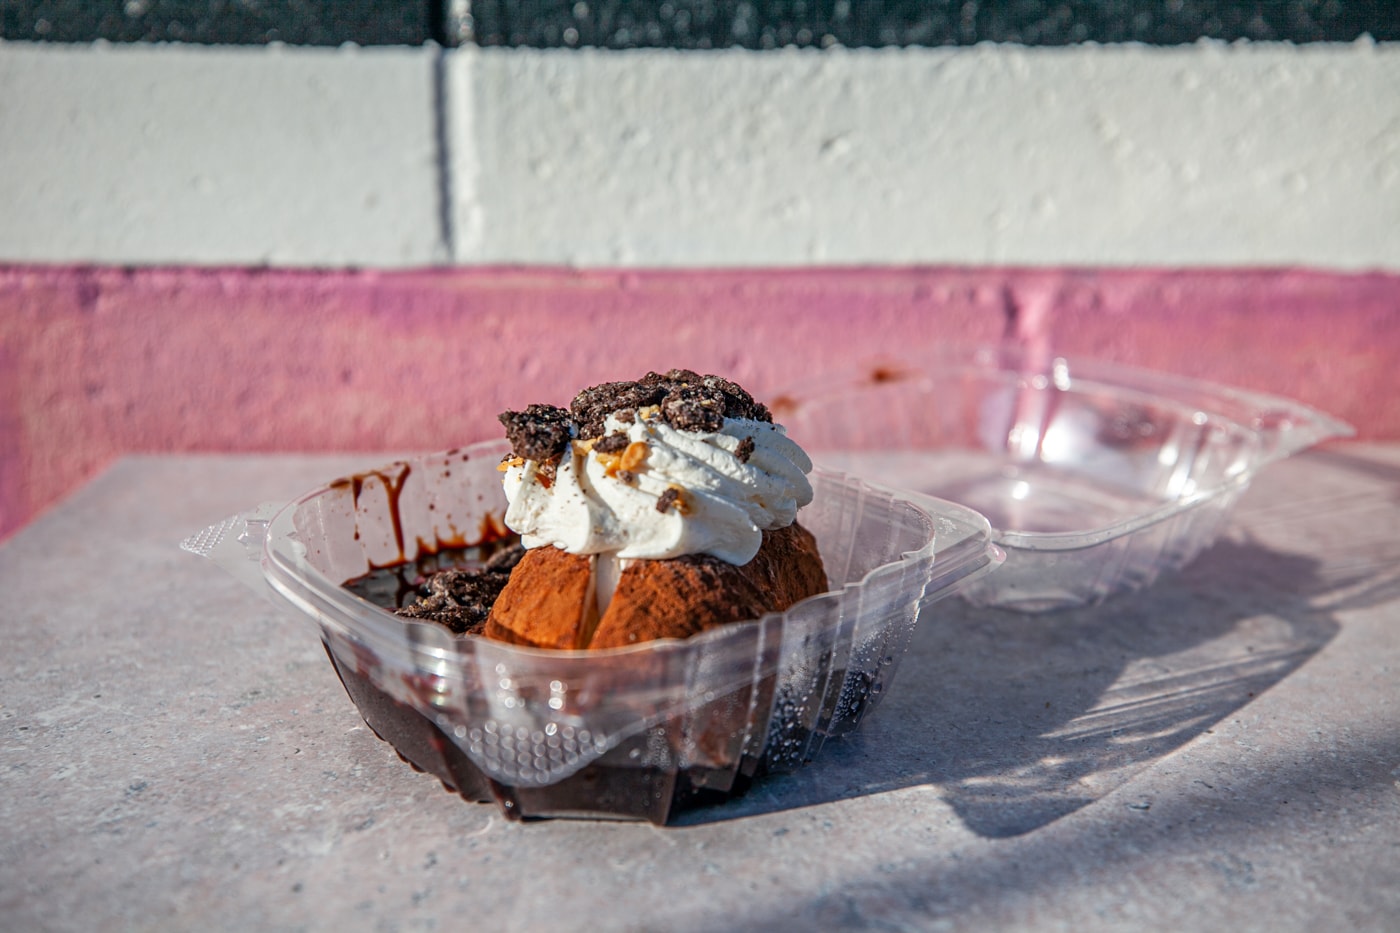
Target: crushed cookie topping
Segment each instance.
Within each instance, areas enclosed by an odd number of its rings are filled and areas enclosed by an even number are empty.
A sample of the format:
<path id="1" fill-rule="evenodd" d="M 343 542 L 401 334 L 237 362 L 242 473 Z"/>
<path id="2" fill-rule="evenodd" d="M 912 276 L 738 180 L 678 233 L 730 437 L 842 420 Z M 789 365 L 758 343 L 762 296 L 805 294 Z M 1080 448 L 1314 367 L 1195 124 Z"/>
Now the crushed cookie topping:
<path id="1" fill-rule="evenodd" d="M 421 583 L 413 601 L 394 613 L 400 617 L 435 621 L 458 633 L 481 634 L 492 607 L 508 580 L 511 571 L 524 553 L 524 548 L 517 543 L 492 556 L 483 566 L 475 570 L 449 569 L 433 574 Z"/>
<path id="2" fill-rule="evenodd" d="M 578 427 L 579 436 L 583 438 L 597 437 L 603 434 L 607 417 L 613 412 L 623 408 L 639 409 L 658 404 L 665 396 L 665 390 L 658 385 L 646 385 L 641 382 L 610 382 L 585 389 L 576 396 L 570 406 L 570 412 Z"/>
<path id="3" fill-rule="evenodd" d="M 600 438 L 595 442 L 591 442 L 591 449 L 600 454 L 613 454 L 623 452 L 630 443 L 627 434 L 619 431 Z M 580 442 L 581 444 L 590 442 Z"/>
<path id="4" fill-rule="evenodd" d="M 665 513 L 674 505 L 678 505 L 681 498 L 680 492 L 678 488 L 673 486 L 667 488 L 657 499 L 655 508 L 658 512 Z"/>
<path id="5" fill-rule="evenodd" d="M 504 426 L 514 456 L 543 463 L 556 462 L 567 449 L 575 433 L 575 425 L 567 410 L 549 405 L 531 404 L 522 412 L 507 411 L 498 416 Z"/>
<path id="6" fill-rule="evenodd" d="M 701 433 L 719 432 L 723 425 L 726 399 L 721 391 L 700 386 L 683 385 L 668 394 L 661 405 L 662 416 L 666 423 L 679 430 Z"/>
<path id="7" fill-rule="evenodd" d="M 755 443 L 752 436 L 747 436 L 740 441 L 735 450 L 734 454 L 737 460 L 742 463 L 747 463 L 754 452 L 755 448 Z"/>
<path id="8" fill-rule="evenodd" d="M 604 383 L 579 392 L 568 409 L 534 403 L 521 412 L 507 411 L 499 416 L 511 445 L 513 456 L 542 463 L 557 463 L 574 440 L 582 444 L 592 441 L 598 453 L 616 453 L 624 449 L 625 435 L 604 436 L 606 419 L 613 414 L 624 423 L 657 418 L 677 430 L 701 433 L 719 432 L 726 417 L 772 423 L 771 412 L 736 383 L 715 375 L 700 375 L 690 370 L 674 369 L 662 374 L 651 372 L 639 380 Z"/>

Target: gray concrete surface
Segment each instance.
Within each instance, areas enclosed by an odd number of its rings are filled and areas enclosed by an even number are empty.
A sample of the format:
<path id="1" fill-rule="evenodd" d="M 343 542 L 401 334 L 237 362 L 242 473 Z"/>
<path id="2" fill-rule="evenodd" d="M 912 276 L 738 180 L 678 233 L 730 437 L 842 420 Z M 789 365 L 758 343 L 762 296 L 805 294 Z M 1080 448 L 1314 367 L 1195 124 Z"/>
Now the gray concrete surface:
<path id="1" fill-rule="evenodd" d="M 174 457 L 125 459 L 0 549 L 0 639 L 0 929 L 629 930 L 802 929 L 1396 929 L 1400 909 L 1400 446 L 1340 445 L 1269 468 L 1249 492 L 1223 541 L 1186 571 L 1144 593 L 1083 612 L 1041 617 L 974 611 L 954 601 L 917 634 L 887 702 L 854 738 L 829 745 L 816 764 L 675 827 L 572 821 L 508 824 L 492 807 L 463 803 L 402 763 L 364 727 L 322 654 L 315 632 L 175 545 L 185 535 L 255 502 L 287 498 L 320 480 L 384 458 Z"/>

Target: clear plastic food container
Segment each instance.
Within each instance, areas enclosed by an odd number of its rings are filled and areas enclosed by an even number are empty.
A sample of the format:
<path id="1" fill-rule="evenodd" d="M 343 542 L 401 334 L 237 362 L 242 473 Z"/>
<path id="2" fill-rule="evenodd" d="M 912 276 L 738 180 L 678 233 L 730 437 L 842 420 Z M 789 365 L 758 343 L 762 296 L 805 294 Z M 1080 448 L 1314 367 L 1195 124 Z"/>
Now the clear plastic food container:
<path id="1" fill-rule="evenodd" d="M 1292 401 L 1188 379 L 1097 362 L 1031 353 L 1016 347 L 949 347 L 927 359 L 887 362 L 793 388 L 775 399 L 773 413 L 819 462 L 888 484 L 962 503 L 988 517 L 1007 558 L 1003 568 L 963 590 L 974 604 L 1039 611 L 1094 604 L 1110 595 L 1149 585 L 1164 571 L 1181 567 L 1213 542 L 1231 508 L 1259 469 L 1327 438 L 1351 434 L 1348 425 Z"/>
<path id="2" fill-rule="evenodd" d="M 280 508 L 263 507 L 204 531 L 183 544 L 260 586 L 266 581 L 281 601 L 317 622 L 329 657 L 366 722 L 406 760 L 470 800 L 495 801 L 507 815 L 612 817 L 665 823 L 680 810 L 741 794 L 756 776 L 795 768 L 813 759 L 828 738 L 852 731 L 886 691 L 917 620 L 934 601 L 968 584 L 1001 560 L 985 519 L 968 508 L 876 487 L 831 470 L 813 472 L 814 500 L 798 517 L 818 542 L 833 591 L 757 620 L 726 626 L 687 640 L 666 640 L 606 651 L 551 651 L 525 648 L 453 633 L 435 624 L 404 619 L 352 593 L 343 584 L 372 570 L 413 560 L 450 545 L 470 545 L 499 535 L 505 504 L 497 465 L 509 447 L 503 440 L 410 460 L 329 483 Z"/>

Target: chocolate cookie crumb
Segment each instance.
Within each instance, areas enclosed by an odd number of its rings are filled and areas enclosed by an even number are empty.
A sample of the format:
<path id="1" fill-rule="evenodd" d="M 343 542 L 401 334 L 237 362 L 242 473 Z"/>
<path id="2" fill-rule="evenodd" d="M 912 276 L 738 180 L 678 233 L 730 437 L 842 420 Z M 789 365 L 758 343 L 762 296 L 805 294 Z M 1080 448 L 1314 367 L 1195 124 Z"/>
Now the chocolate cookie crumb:
<path id="1" fill-rule="evenodd" d="M 734 454 L 737 460 L 742 463 L 747 463 L 754 452 L 755 448 L 755 443 L 752 436 L 746 436 L 740 441 L 735 450 Z"/>
<path id="2" fill-rule="evenodd" d="M 504 426 L 514 454 L 522 458 L 543 463 L 557 460 L 567 448 L 572 438 L 574 427 L 568 411 L 551 405 L 531 404 L 522 412 L 506 411 L 498 417 Z"/>
<path id="3" fill-rule="evenodd" d="M 509 569 L 502 571 L 486 571 L 448 570 L 437 573 L 428 578 L 420 590 L 420 595 L 414 602 L 396 611 L 396 616 L 436 622 L 459 634 L 480 634 L 492 607 L 509 578 Z"/>
<path id="4" fill-rule="evenodd" d="M 570 410 L 578 425 L 580 438 L 587 439 L 603 435 L 605 421 L 608 415 L 620 409 L 636 409 L 660 403 L 666 394 L 664 387 L 638 382 L 611 382 L 588 388 L 579 393 L 571 403 Z"/>
<path id="5" fill-rule="evenodd" d="M 610 454 L 619 453 L 626 449 L 630 442 L 628 435 L 622 432 L 615 432 L 601 438 L 594 444 L 593 448 L 597 453 Z"/>
<path id="6" fill-rule="evenodd" d="M 525 553 L 525 547 L 517 542 L 494 553 L 485 563 L 482 569 L 487 572 L 502 573 L 509 573 L 518 563 Z"/>
<path id="7" fill-rule="evenodd" d="M 665 375 L 650 372 L 640 380 L 643 384 L 654 385 L 694 384 L 702 381 L 703 377 L 690 369 L 671 369 Z"/>
<path id="8" fill-rule="evenodd" d="M 658 512 L 665 513 L 680 499 L 680 493 L 675 487 L 669 487 L 658 498 L 656 504 L 656 509 Z"/>
<path id="9" fill-rule="evenodd" d="M 722 428 L 725 415 L 725 397 L 719 390 L 698 386 L 684 385 L 671 390 L 661 404 L 662 415 L 667 424 L 678 430 L 702 433 L 715 433 Z"/>
<path id="10" fill-rule="evenodd" d="M 622 423 L 633 423 L 647 410 L 677 430 L 710 434 L 721 429 L 725 417 L 772 423 L 771 412 L 736 383 L 715 375 L 701 375 L 687 369 L 674 369 L 662 374 L 650 372 L 638 380 L 605 383 L 582 390 L 573 400 L 568 410 L 546 405 L 529 405 L 524 412 L 504 412 L 500 417 L 516 456 L 543 463 L 559 460 L 573 438 L 600 441 L 594 448 L 603 453 L 617 452 L 611 445 L 622 443 L 603 437 L 607 418 L 615 414 Z"/>

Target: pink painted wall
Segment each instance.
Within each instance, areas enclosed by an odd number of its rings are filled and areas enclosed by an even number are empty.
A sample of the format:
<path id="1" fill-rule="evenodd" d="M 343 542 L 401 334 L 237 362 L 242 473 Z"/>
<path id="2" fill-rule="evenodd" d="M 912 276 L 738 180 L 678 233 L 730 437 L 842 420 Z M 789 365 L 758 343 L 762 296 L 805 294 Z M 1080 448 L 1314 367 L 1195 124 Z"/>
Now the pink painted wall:
<path id="1" fill-rule="evenodd" d="M 1400 408 L 1393 375 L 1400 366 L 1400 276 L 1292 271 L 1040 270 L 913 268 L 610 272 L 551 269 L 464 269 L 385 273 L 0 266 L 0 538 L 14 531 L 117 456 L 138 451 L 368 451 L 442 448 L 498 435 L 495 413 L 533 401 L 565 402 L 580 385 L 677 366 L 729 374 L 762 396 L 774 388 L 850 362 L 918 352 L 943 340 L 996 340 L 1011 326 L 1026 338 L 1050 337 L 1057 348 L 1291 396 L 1350 421 L 1368 438 L 1400 439 Z"/>

